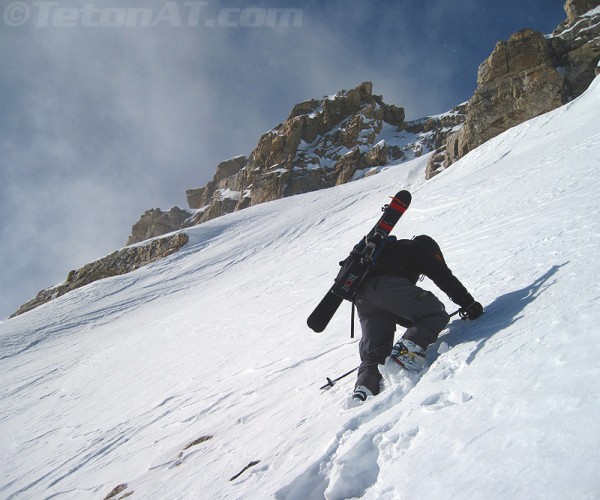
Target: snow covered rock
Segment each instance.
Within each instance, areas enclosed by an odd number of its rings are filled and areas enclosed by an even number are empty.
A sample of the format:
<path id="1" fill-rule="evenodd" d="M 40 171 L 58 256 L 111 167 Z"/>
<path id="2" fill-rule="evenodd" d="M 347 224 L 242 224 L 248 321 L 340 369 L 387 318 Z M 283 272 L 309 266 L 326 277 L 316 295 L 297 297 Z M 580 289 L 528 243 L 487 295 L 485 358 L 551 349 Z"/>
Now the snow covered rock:
<path id="1" fill-rule="evenodd" d="M 357 170 L 369 166 L 379 166 L 398 156 L 398 151 L 380 140 L 380 135 L 385 126 L 395 129 L 402 126 L 404 119 L 404 109 L 384 103 L 381 96 L 373 95 L 371 82 L 364 82 L 354 89 L 340 91 L 333 96 L 327 96 L 320 100 L 314 99 L 302 102 L 294 106 L 288 118 L 261 136 L 256 147 L 247 158 L 240 156 L 235 169 L 224 176 L 219 173 L 223 164 L 219 165 L 215 178 L 205 187 L 188 191 L 188 202 L 191 208 L 202 210 L 202 214 L 193 220 L 196 224 L 245 207 L 346 182 L 352 178 Z M 235 204 L 222 204 L 222 197 L 213 195 L 217 189 L 228 189 L 245 194 Z"/>
<path id="2" fill-rule="evenodd" d="M 403 108 L 385 103 L 380 95 L 373 95 L 373 84 L 367 81 L 350 90 L 341 90 L 334 95 L 300 102 L 294 106 L 287 119 L 261 136 L 255 149 L 247 156 L 241 155 L 220 163 L 213 179 L 204 187 L 186 190 L 188 205 L 196 212 L 179 227 L 189 227 L 250 206 L 281 198 L 343 184 L 378 172 L 380 168 L 390 163 L 410 160 L 441 146 L 450 132 L 456 131 L 464 121 L 463 104 L 444 114 L 406 122 Z"/>
<path id="3" fill-rule="evenodd" d="M 552 50 L 556 65 L 564 74 L 567 99 L 572 99 L 582 94 L 588 87 L 595 76 L 595 72 L 600 56 L 600 0 L 568 0 L 564 6 L 568 16 L 567 20 L 559 25 L 548 40 Z"/>
<path id="4" fill-rule="evenodd" d="M 565 3 L 564 8 L 567 14 L 567 22 L 571 24 L 575 23 L 579 17 L 585 14 L 599 5 L 598 0 L 567 0 Z"/>
<path id="5" fill-rule="evenodd" d="M 210 204 L 216 190 L 222 189 L 226 187 L 230 187 L 231 183 L 229 179 L 237 174 L 247 163 L 247 157 L 240 155 L 225 161 L 221 162 L 218 166 L 212 181 L 202 188 L 192 189 L 186 191 L 188 205 L 193 209 L 198 209 Z"/>

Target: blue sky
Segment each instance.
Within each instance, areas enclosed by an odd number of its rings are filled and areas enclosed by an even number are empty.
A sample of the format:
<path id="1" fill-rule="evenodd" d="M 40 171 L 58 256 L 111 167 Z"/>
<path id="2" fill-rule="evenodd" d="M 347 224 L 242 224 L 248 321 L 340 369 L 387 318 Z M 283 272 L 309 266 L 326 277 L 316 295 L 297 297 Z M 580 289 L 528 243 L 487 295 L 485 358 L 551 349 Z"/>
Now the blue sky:
<path id="1" fill-rule="evenodd" d="M 261 134 L 286 118 L 294 103 L 335 93 L 369 80 L 386 102 L 404 107 L 409 119 L 444 112 L 473 95 L 478 65 L 490 54 L 497 42 L 526 27 L 550 34 L 565 17 L 562 0 L 403 0 L 393 1 L 337 0 L 302 1 L 284 0 L 178 2 L 166 0 L 26 2 L 4 2 L 0 30 L 0 233 L 0 318 L 5 317 L 43 288 L 62 281 L 70 270 L 121 247 L 141 214 L 149 208 L 186 207 L 184 190 L 204 185 L 212 176 L 219 161 L 252 151 Z M 293 8 L 297 26 L 261 25 L 260 16 L 275 8 Z M 128 27 L 120 20 L 141 8 L 151 15 L 157 27 L 138 17 Z M 199 15 L 191 19 L 191 4 L 198 8 Z M 87 14 L 78 9 L 87 4 Z"/>

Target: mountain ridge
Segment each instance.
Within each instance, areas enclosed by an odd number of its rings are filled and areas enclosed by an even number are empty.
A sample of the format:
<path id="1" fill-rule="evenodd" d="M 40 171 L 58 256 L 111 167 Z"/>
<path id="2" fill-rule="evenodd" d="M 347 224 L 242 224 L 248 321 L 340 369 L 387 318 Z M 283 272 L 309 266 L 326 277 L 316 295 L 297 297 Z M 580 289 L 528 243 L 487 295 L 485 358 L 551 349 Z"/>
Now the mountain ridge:
<path id="1" fill-rule="evenodd" d="M 598 0 L 566 0 L 564 7 L 567 17 L 550 36 L 526 28 L 499 42 L 490 55 L 479 67 L 475 92 L 469 100 L 440 115 L 424 117 L 405 123 L 404 108 L 384 102 L 382 96 L 373 95 L 373 82 L 366 81 L 349 91 L 342 90 L 333 95 L 296 104 L 286 120 L 261 136 L 256 147 L 248 156 L 240 155 L 220 163 L 212 181 L 200 188 L 188 189 L 186 194 L 190 211 L 186 220 L 171 223 L 169 231 L 191 226 L 258 203 L 341 184 L 378 172 L 378 168 L 399 160 L 406 161 L 435 149 L 425 176 L 429 179 L 481 144 L 502 132 L 529 119 L 561 106 L 580 95 L 595 77 L 600 57 L 600 13 Z M 162 234 L 165 218 L 179 207 L 173 207 L 169 212 L 147 211 L 133 227 L 127 243 L 131 244 Z"/>
<path id="2" fill-rule="evenodd" d="M 147 210 L 133 226 L 127 245 L 154 245 L 151 240 L 260 203 L 341 184 L 375 174 L 387 166 L 412 159 L 432 151 L 425 174 L 429 180 L 478 146 L 513 126 L 570 102 L 587 88 L 598 71 L 600 50 L 600 0 L 566 0 L 567 19 L 549 36 L 526 29 L 514 34 L 507 42 L 499 42 L 492 53 L 479 67 L 477 89 L 471 99 L 442 114 L 405 122 L 403 108 L 385 103 L 382 97 L 374 94 L 372 82 L 365 82 L 353 89 L 299 103 L 293 107 L 287 119 L 263 134 L 250 155 L 239 155 L 220 163 L 212 180 L 202 188 L 188 189 L 186 194 L 191 210 L 172 207 L 167 213 L 158 208 Z M 40 291 L 37 296 L 19 308 L 11 317 L 36 307 L 57 296 L 57 290 L 70 290 L 73 286 L 68 276 L 79 275 L 78 283 L 88 283 L 96 279 L 92 274 L 84 276 L 85 270 L 103 268 L 102 276 L 118 276 L 126 266 L 111 258 L 112 254 L 97 264 L 69 272 L 66 283 Z M 153 261 L 148 259 L 139 262 L 139 266 Z M 128 256 L 127 250 L 117 255 Z"/>

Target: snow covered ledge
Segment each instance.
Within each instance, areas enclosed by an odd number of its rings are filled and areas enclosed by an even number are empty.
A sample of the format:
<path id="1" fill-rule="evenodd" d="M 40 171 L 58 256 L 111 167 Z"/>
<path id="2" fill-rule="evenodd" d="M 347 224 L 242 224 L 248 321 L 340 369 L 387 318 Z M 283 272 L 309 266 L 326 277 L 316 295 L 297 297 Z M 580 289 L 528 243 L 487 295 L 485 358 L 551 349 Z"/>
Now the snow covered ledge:
<path id="1" fill-rule="evenodd" d="M 150 240 L 138 245 L 129 246 L 114 252 L 102 258 L 85 265 L 78 270 L 70 271 L 64 283 L 45 289 L 39 292 L 35 298 L 22 305 L 10 318 L 20 315 L 73 290 L 102 279 L 131 272 L 141 267 L 173 254 L 186 244 L 189 239 L 187 233 L 179 232 L 168 236 Z"/>

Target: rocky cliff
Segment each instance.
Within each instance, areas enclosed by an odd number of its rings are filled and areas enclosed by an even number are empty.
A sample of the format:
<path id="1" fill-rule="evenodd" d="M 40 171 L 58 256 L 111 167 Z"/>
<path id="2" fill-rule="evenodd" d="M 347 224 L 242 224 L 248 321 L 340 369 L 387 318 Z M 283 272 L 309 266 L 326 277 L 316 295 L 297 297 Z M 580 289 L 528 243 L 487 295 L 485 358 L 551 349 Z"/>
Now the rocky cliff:
<path id="1" fill-rule="evenodd" d="M 374 173 L 381 166 L 415 157 L 440 145 L 447 134 L 462 118 L 458 111 L 439 117 L 433 117 L 406 124 L 403 108 L 386 104 L 381 96 L 372 94 L 372 82 L 364 82 L 354 89 L 340 91 L 333 96 L 301 102 L 295 106 L 286 120 L 261 136 L 256 147 L 248 157 L 239 156 L 219 164 L 214 179 L 204 187 L 187 191 L 188 204 L 198 211 L 187 224 L 196 224 L 230 212 L 268 201 L 337 185 Z"/>
<path id="2" fill-rule="evenodd" d="M 549 36 L 526 28 L 511 36 L 508 41 L 499 41 L 493 52 L 479 67 L 476 91 L 466 105 L 466 120 L 461 130 L 450 136 L 445 146 L 437 151 L 432 163 L 439 163 L 443 157 L 443 168 L 448 166 L 478 146 L 508 129 L 527 120 L 556 108 L 578 96 L 585 91 L 595 76 L 600 56 L 600 0 L 567 0 L 564 7 L 568 18 Z"/>
<path id="3" fill-rule="evenodd" d="M 384 103 L 381 97 L 372 94 L 372 83 L 366 82 L 349 91 L 340 91 L 334 96 L 302 102 L 295 106 L 286 120 L 261 136 L 257 146 L 248 158 L 241 156 L 220 164 L 214 179 L 207 186 L 187 192 L 189 207 L 201 210 L 194 219 L 194 224 L 228 212 L 279 198 L 332 186 L 349 181 L 359 171 L 365 168 L 381 166 L 402 155 L 399 149 L 380 137 L 396 130 L 404 121 L 404 110 Z"/>
<path id="4" fill-rule="evenodd" d="M 294 106 L 287 119 L 261 136 L 255 149 L 247 156 L 241 155 L 220 163 L 212 180 L 203 187 L 187 190 L 187 199 L 193 215 L 175 207 L 167 213 L 156 209 L 146 212 L 133 228 L 128 244 L 138 242 L 148 237 L 191 226 L 249 206 L 280 198 L 334 186 L 375 173 L 383 166 L 408 160 L 442 146 L 448 135 L 457 130 L 464 120 L 464 104 L 444 114 L 406 122 L 403 108 L 386 104 L 381 96 L 373 94 L 372 82 L 364 82 L 353 89 L 339 91 L 334 95 L 302 102 Z"/>

